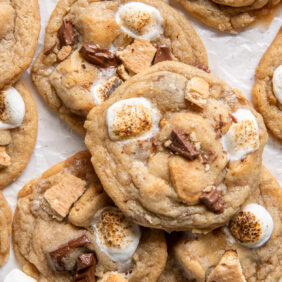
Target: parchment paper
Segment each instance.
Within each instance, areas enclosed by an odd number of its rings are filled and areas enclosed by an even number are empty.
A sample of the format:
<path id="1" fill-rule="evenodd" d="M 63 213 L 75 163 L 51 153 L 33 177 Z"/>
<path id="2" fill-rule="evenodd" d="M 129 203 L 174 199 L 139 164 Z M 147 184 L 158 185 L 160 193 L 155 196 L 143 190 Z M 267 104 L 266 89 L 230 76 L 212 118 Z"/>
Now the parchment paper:
<path id="1" fill-rule="evenodd" d="M 261 57 L 274 38 L 282 24 L 282 9 L 276 15 L 269 27 L 256 26 L 237 35 L 231 35 L 227 33 L 220 33 L 203 25 L 185 14 L 187 18 L 191 21 L 205 45 L 208 52 L 210 66 L 212 73 L 223 79 L 232 86 L 237 88 L 242 91 L 247 98 L 251 100 L 251 91 L 254 80 L 255 69 Z M 3 192 L 11 207 L 14 209 L 16 205 L 17 192 L 28 182 L 32 179 L 39 176 L 47 169 L 51 166 L 65 159 L 78 151 L 85 149 L 83 142 L 83 138 L 74 132 L 52 112 L 48 109 L 32 84 L 28 70 L 22 78 L 31 91 L 36 101 L 39 117 L 39 124 L 38 137 L 36 147 L 32 157 L 27 167 L 23 173 L 13 184 L 6 188 Z M 264 162 L 266 166 L 277 178 L 282 185 L 282 144 L 270 137 L 263 156 Z M 41 15 L 41 31 L 37 51 L 42 48 L 45 28 L 50 15 L 56 4 L 57 0 L 39 0 Z M 19 267 L 11 248 L 9 261 L 0 269 L 0 281 L 3 281 L 6 274 L 14 268 Z M 181 9 L 180 5 L 170 3 L 178 9 Z"/>

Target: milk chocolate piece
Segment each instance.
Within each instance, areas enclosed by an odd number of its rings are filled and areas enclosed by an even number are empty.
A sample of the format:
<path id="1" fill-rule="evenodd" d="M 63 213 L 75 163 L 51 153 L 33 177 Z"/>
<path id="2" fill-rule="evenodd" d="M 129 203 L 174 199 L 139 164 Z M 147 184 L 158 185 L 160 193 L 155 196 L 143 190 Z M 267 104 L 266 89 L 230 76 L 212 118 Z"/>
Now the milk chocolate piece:
<path id="1" fill-rule="evenodd" d="M 96 281 L 95 277 L 96 265 L 97 261 L 95 255 L 92 253 L 85 253 L 87 254 L 83 254 L 77 258 L 77 268 L 76 272 L 74 276 L 74 281 L 78 281 L 83 282 L 81 281 L 90 282 L 94 282 Z"/>
<path id="2" fill-rule="evenodd" d="M 210 73 L 211 72 L 208 66 L 204 64 L 201 64 L 197 65 L 198 68 L 208 73 Z"/>
<path id="3" fill-rule="evenodd" d="M 96 270 L 94 266 L 92 266 L 88 268 L 83 272 L 81 273 L 75 273 L 74 277 L 74 281 L 79 282 L 96 282 L 95 274 L 95 270 Z"/>
<path id="4" fill-rule="evenodd" d="M 170 47 L 166 44 L 158 44 L 157 47 L 157 51 L 153 60 L 153 65 L 155 64 L 163 61 L 172 60 L 172 56 Z"/>
<path id="5" fill-rule="evenodd" d="M 67 20 L 63 20 L 62 24 L 58 32 L 59 40 L 60 40 L 61 46 L 65 46 L 70 45 L 70 46 L 74 45 L 75 41 L 75 36 L 73 26 L 71 22 Z"/>
<path id="6" fill-rule="evenodd" d="M 117 67 L 118 63 L 117 59 L 113 53 L 105 49 L 99 48 L 95 45 L 84 44 L 79 51 L 80 54 L 89 62 L 97 66 L 102 68 L 106 68 L 112 66 Z"/>
<path id="7" fill-rule="evenodd" d="M 214 188 L 209 192 L 203 192 L 199 199 L 201 203 L 205 205 L 209 210 L 217 214 L 223 213 L 224 209 L 224 202 L 222 198 L 222 191 Z"/>
<path id="8" fill-rule="evenodd" d="M 57 42 L 54 42 L 53 44 L 44 50 L 44 55 L 46 55 L 46 56 L 50 54 L 56 46 Z"/>
<path id="9" fill-rule="evenodd" d="M 174 153 L 180 155 L 185 158 L 189 160 L 193 160 L 197 158 L 199 155 L 199 151 L 196 150 L 191 142 L 190 143 L 189 136 L 184 131 L 178 128 L 174 128 L 171 133 L 170 138 L 171 144 L 167 147 Z"/>
<path id="10" fill-rule="evenodd" d="M 48 253 L 47 256 L 48 261 L 53 270 L 58 272 L 62 272 L 67 270 L 65 266 L 65 264 L 63 260 L 67 255 L 75 249 L 78 248 L 82 247 L 86 247 L 90 242 L 86 235 L 82 235 L 82 236 L 72 240 L 67 243 L 62 245 L 56 250 Z"/>

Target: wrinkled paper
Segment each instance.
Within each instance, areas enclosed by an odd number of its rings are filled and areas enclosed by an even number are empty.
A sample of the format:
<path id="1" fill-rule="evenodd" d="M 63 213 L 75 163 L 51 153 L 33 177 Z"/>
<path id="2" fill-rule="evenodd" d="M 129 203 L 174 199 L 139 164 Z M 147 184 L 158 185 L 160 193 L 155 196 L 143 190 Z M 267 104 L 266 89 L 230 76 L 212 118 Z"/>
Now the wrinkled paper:
<path id="1" fill-rule="evenodd" d="M 255 69 L 258 64 L 260 59 L 274 38 L 282 24 L 282 8 L 276 15 L 269 27 L 256 26 L 237 35 L 231 35 L 227 33 L 220 33 L 203 25 L 185 14 L 187 18 L 191 21 L 205 45 L 208 53 L 211 72 L 220 77 L 232 86 L 238 88 L 250 101 L 251 97 L 251 91 L 254 81 Z M 23 173 L 13 184 L 6 188 L 3 193 L 14 211 L 16 204 L 17 192 L 28 182 L 32 179 L 39 176 L 47 169 L 77 152 L 84 149 L 83 138 L 71 130 L 65 123 L 59 119 L 57 115 L 49 110 L 32 84 L 28 70 L 22 77 L 22 78 L 31 91 L 36 101 L 39 117 L 38 137 L 36 147 L 31 159 L 27 167 Z M 264 163 L 269 170 L 276 176 L 282 185 L 282 144 L 270 137 L 269 141 L 265 149 L 263 157 Z M 41 15 L 41 30 L 36 55 L 43 45 L 44 33 L 50 15 L 56 4 L 57 0 L 39 0 Z M 0 269 L 0 281 L 4 280 L 5 275 L 14 268 L 19 267 L 11 248 L 9 261 Z M 178 9 L 182 9 L 179 5 L 172 3 Z"/>

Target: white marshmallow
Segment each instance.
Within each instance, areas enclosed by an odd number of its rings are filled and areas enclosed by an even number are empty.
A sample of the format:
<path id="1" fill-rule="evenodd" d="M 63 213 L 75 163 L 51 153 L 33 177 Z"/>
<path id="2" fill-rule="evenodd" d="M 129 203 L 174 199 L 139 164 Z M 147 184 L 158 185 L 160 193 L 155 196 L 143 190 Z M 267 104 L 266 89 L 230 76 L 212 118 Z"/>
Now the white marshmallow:
<path id="1" fill-rule="evenodd" d="M 109 257 L 112 261 L 126 265 L 130 264 L 132 256 L 138 247 L 141 235 L 141 230 L 139 226 L 133 223 L 129 222 L 119 209 L 114 207 L 105 207 L 97 212 L 91 226 L 95 229 L 95 234 L 96 242 L 101 251 Z"/>
<path id="2" fill-rule="evenodd" d="M 130 36 L 134 38 L 140 38 L 151 41 L 157 39 L 163 32 L 163 27 L 164 21 L 158 9 L 149 5 L 143 3 L 137 2 L 131 2 L 121 5 L 116 14 L 116 21 L 121 27 L 124 32 Z"/>
<path id="3" fill-rule="evenodd" d="M 259 137 L 259 130 L 257 122 L 255 117 L 250 110 L 246 109 L 239 109 L 232 115 L 236 118 L 237 122 L 234 122 L 225 135 L 221 139 L 224 150 L 228 152 L 228 156 L 229 160 L 234 161 L 243 159 L 246 155 L 257 150 L 260 144 Z"/>
<path id="4" fill-rule="evenodd" d="M 110 106 L 107 112 L 107 118 L 108 132 L 111 139 L 115 141 L 122 140 L 126 142 L 137 140 L 145 140 L 150 138 L 154 135 L 158 128 L 160 117 L 158 110 L 152 107 L 151 103 L 149 100 L 142 97 L 137 98 L 132 98 L 119 101 Z"/>
<path id="5" fill-rule="evenodd" d="M 273 231 L 274 225 L 273 220 L 269 212 L 262 206 L 255 203 L 251 203 L 253 204 L 249 204 L 237 215 L 232 220 L 230 224 L 230 230 L 235 239 L 239 241 L 242 245 L 251 248 L 257 248 L 265 244 L 270 238 Z"/>
<path id="6" fill-rule="evenodd" d="M 25 105 L 23 100 L 21 96 L 15 88 L 12 87 L 7 90 L 1 93 L 0 92 L 1 99 L 1 101 L 3 97 L 4 111 L 0 116 L 0 129 L 10 129 L 18 127 L 22 124 L 24 118 L 25 112 Z"/>
<path id="7" fill-rule="evenodd" d="M 273 85 L 273 91 L 276 97 L 282 105 L 282 65 L 281 65 L 277 68 L 276 68 L 274 72 L 272 81 Z"/>
<path id="8" fill-rule="evenodd" d="M 4 282 L 35 282 L 38 281 L 29 276 L 25 274 L 25 273 L 18 269 L 13 269 L 11 272 L 10 271 L 6 277 L 5 275 Z"/>

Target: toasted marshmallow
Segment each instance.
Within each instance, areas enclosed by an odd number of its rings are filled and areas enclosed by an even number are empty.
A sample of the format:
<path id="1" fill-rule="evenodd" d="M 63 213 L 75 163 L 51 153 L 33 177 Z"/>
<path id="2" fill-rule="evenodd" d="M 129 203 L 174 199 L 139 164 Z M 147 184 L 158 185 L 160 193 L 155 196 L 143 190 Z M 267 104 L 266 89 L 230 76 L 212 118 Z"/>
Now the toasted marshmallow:
<path id="1" fill-rule="evenodd" d="M 133 255 L 137 248 L 139 244 L 141 233 L 140 227 L 128 221 L 127 219 L 118 208 L 112 207 L 106 207 L 98 211 L 93 221 L 92 225 L 95 231 L 96 242 L 101 251 L 109 257 L 113 261 L 119 263 L 123 263 L 127 266 L 131 260 L 131 256 Z"/>
<path id="2" fill-rule="evenodd" d="M 10 129 L 18 127 L 22 124 L 24 118 L 25 112 L 25 105 L 23 100 L 21 96 L 15 88 L 12 87 L 7 90 L 1 93 L 0 94 L 0 129 Z"/>
<path id="3" fill-rule="evenodd" d="M 228 156 L 229 160 L 234 161 L 243 159 L 246 155 L 257 150 L 260 144 L 259 137 L 259 130 L 257 122 L 255 117 L 250 110 L 246 109 L 238 109 L 233 115 L 237 121 L 233 123 L 226 134 L 221 139 L 224 150 L 228 152 Z"/>
<path id="4" fill-rule="evenodd" d="M 94 98 L 94 101 L 96 105 L 100 104 L 109 98 L 110 96 L 115 90 L 117 88 L 122 84 L 122 80 L 115 76 L 113 77 L 103 83 L 101 83 L 92 87 L 91 88 L 91 92 Z"/>
<path id="5" fill-rule="evenodd" d="M 8 275 L 4 278 L 4 282 L 35 282 L 38 280 L 36 280 L 25 274 L 25 273 L 18 269 L 13 269 L 12 271 L 8 273 Z"/>
<path id="6" fill-rule="evenodd" d="M 116 14 L 116 21 L 121 27 L 124 32 L 130 36 L 134 38 L 140 38 L 145 39 L 150 41 L 158 38 L 163 32 L 163 27 L 164 21 L 159 11 L 155 8 L 149 5 L 139 2 L 130 2 L 123 5 L 121 5 Z"/>
<path id="7" fill-rule="evenodd" d="M 267 210 L 263 206 L 253 203 L 248 205 L 231 220 L 229 228 L 231 233 L 235 238 L 238 241 L 243 245 L 250 248 L 257 248 L 265 244 L 270 238 L 273 231 L 274 224 L 271 216 Z"/>
<path id="8" fill-rule="evenodd" d="M 156 131 L 157 131 L 160 118 L 158 111 L 152 107 L 151 103 L 149 100 L 142 97 L 137 98 L 132 98 L 119 101 L 113 104 L 107 111 L 107 122 L 109 135 L 111 139 L 115 141 L 122 140 L 130 141 L 138 139 L 139 140 L 143 140 L 151 138 Z"/>
<path id="9" fill-rule="evenodd" d="M 276 68 L 274 72 L 272 81 L 273 85 L 273 91 L 276 97 L 282 105 L 282 65 L 281 65 L 277 68 Z"/>
<path id="10" fill-rule="evenodd" d="M 101 279 L 98 279 L 98 282 L 126 282 L 129 280 L 127 279 L 121 274 L 117 272 L 108 272 L 106 273 L 105 273 Z"/>

